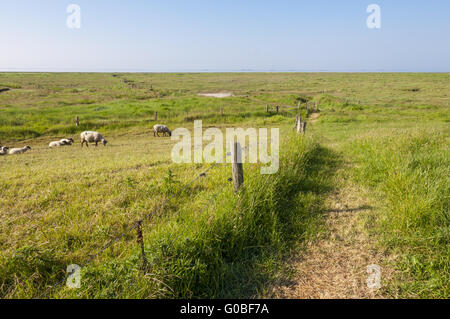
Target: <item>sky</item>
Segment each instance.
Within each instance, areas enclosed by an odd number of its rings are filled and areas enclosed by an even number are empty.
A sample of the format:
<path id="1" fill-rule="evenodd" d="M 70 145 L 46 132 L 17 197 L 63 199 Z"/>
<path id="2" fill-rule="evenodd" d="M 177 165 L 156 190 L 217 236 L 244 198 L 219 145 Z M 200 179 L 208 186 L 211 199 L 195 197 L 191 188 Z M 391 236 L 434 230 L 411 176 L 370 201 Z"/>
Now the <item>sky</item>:
<path id="1" fill-rule="evenodd" d="M 268 0 L 148 0 L 0 0 L 0 71 L 34 71 L 129 72 L 262 71 L 404 72 L 450 72 L 450 0 L 341 0 Z M 368 28 L 366 21 L 371 14 L 366 11 L 369 4 L 378 4 L 380 9 L 380 28 Z M 69 28 L 67 8 L 72 3 L 80 6 L 80 28 Z"/>

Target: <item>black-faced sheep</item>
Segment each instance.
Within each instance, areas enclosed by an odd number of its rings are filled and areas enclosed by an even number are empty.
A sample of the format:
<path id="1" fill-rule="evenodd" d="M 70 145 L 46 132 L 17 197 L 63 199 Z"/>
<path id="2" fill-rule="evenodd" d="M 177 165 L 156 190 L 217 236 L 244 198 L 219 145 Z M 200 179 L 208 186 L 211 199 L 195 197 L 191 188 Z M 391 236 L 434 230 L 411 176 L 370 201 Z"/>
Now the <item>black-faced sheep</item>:
<path id="1" fill-rule="evenodd" d="M 169 128 L 165 125 L 157 124 L 153 126 L 154 136 L 158 136 L 159 138 L 159 133 L 163 133 L 163 136 L 167 135 L 166 134 L 166 133 L 170 136 L 171 136 L 171 132 Z"/>
<path id="2" fill-rule="evenodd" d="M 88 148 L 88 143 L 95 143 L 95 146 L 98 146 L 99 141 L 100 142 L 105 146 L 106 146 L 107 142 L 105 138 L 99 133 L 94 131 L 85 131 L 80 134 L 81 140 L 81 147 L 83 147 L 84 142 Z"/>
<path id="3" fill-rule="evenodd" d="M 7 155 L 8 153 L 9 147 L 6 147 L 0 146 L 0 156 Z"/>
<path id="4" fill-rule="evenodd" d="M 28 151 L 29 150 L 31 150 L 31 147 L 30 146 L 26 146 L 22 148 L 15 148 L 9 149 L 8 153 L 9 155 L 18 154 L 22 154 Z"/>

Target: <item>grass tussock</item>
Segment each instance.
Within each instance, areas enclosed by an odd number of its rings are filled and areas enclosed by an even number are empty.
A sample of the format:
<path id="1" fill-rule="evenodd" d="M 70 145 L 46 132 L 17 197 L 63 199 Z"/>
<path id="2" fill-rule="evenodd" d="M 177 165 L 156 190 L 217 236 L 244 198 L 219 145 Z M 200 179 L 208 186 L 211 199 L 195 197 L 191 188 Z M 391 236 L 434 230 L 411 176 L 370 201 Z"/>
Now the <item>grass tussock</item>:
<path id="1" fill-rule="evenodd" d="M 358 180 L 371 186 L 378 191 L 381 215 L 376 217 L 376 231 L 381 235 L 384 245 L 400 256 L 398 267 L 402 277 L 390 285 L 390 289 L 396 289 L 401 296 L 420 297 L 449 298 L 450 250 L 449 175 L 449 163 L 448 138 L 441 131 L 429 132 L 421 130 L 409 130 L 405 132 L 391 131 L 390 136 L 374 136 L 354 142 L 352 146 L 354 153 L 359 159 L 359 167 L 356 174 Z"/>

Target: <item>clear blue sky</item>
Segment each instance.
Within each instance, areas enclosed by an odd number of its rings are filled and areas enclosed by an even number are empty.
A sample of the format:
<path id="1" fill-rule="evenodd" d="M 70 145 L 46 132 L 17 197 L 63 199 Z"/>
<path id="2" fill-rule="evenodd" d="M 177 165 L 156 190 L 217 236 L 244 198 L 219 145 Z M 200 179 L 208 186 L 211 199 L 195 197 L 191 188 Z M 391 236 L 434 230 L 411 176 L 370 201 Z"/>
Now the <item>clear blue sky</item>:
<path id="1" fill-rule="evenodd" d="M 231 71 L 245 70 L 264 71 L 271 70 L 290 71 L 403 71 L 450 72 L 450 1 L 446 0 L 299 0 L 295 1 L 285 0 L 272 1 L 256 0 L 166 0 L 162 1 L 116 0 L 2 0 L 0 7 L 0 70 L 59 71 L 191 71 L 208 70 Z M 81 29 L 69 29 L 66 25 L 67 16 L 66 9 L 71 2 L 81 6 Z M 381 6 L 381 29 L 367 29 L 367 6 L 373 2 Z"/>

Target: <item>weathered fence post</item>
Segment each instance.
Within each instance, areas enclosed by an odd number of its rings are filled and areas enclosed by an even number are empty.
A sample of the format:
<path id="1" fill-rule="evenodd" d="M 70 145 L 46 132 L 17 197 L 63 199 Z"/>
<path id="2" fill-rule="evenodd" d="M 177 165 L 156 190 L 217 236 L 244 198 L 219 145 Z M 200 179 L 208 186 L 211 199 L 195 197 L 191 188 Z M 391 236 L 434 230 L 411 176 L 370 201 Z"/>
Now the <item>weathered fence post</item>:
<path id="1" fill-rule="evenodd" d="M 279 113 L 279 106 L 277 104 L 276 109 L 276 113 Z"/>
<path id="2" fill-rule="evenodd" d="M 266 108 L 266 112 L 269 113 L 269 106 L 267 103 Z"/>
<path id="3" fill-rule="evenodd" d="M 155 114 L 155 121 L 159 120 L 158 119 L 158 113 L 156 110 L 154 116 Z"/>
<path id="4" fill-rule="evenodd" d="M 232 175 L 234 187 L 234 191 L 237 192 L 241 186 L 244 180 L 243 168 L 242 159 L 242 150 L 239 142 L 231 142 L 232 150 Z"/>
<path id="5" fill-rule="evenodd" d="M 139 220 L 137 223 L 137 243 L 139 243 L 141 248 L 142 257 L 143 269 L 146 269 L 147 265 L 147 261 L 145 253 L 143 236 L 142 229 L 142 220 Z"/>
<path id="6" fill-rule="evenodd" d="M 75 118 L 75 122 L 76 126 L 79 126 L 79 118 L 77 115 Z"/>
<path id="7" fill-rule="evenodd" d="M 302 125 L 302 133 L 305 134 L 306 132 L 306 128 L 307 122 L 303 122 Z"/>
<path id="8" fill-rule="evenodd" d="M 302 128 L 301 116 L 299 113 L 296 118 L 296 125 L 297 133 L 300 133 Z"/>

